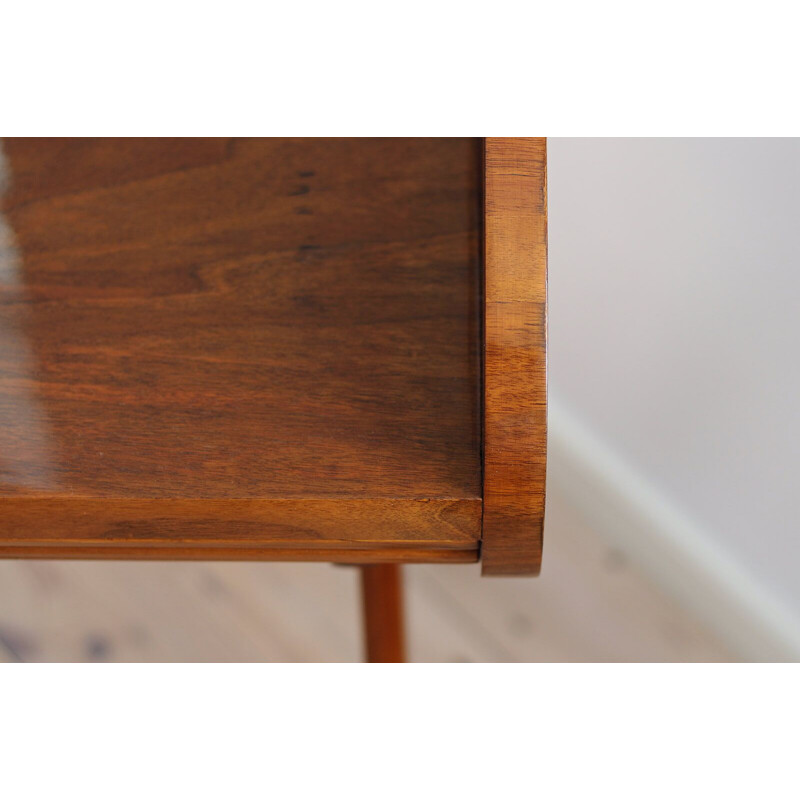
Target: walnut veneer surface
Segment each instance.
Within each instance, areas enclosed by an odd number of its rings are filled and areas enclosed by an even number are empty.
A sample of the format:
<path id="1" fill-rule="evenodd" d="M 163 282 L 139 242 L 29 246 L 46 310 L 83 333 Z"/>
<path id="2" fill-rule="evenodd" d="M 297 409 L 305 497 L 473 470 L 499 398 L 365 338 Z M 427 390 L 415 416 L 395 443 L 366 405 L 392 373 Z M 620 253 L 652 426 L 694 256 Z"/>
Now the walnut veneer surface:
<path id="1" fill-rule="evenodd" d="M 0 555 L 183 557 L 282 557 L 375 560 L 378 550 L 390 560 L 476 560 L 481 531 L 480 230 L 482 181 L 479 139 L 4 140 L 0 185 Z"/>

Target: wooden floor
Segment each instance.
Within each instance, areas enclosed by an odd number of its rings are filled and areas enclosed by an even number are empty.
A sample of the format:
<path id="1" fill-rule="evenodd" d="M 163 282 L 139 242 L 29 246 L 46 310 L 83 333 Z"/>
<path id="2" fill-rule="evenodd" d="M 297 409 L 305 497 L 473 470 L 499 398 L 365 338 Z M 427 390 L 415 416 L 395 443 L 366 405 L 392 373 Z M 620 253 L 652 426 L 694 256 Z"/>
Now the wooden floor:
<path id="1" fill-rule="evenodd" d="M 0 561 L 0 661 L 353 661 L 361 658 L 356 570 L 321 564 L 58 562 Z M 690 616 L 656 591 L 621 553 L 608 548 L 571 510 L 552 495 L 548 500 L 544 569 L 539 579 L 480 578 L 478 565 L 406 567 L 410 655 L 413 661 L 529 662 L 536 661 L 726 661 L 734 657 Z"/>

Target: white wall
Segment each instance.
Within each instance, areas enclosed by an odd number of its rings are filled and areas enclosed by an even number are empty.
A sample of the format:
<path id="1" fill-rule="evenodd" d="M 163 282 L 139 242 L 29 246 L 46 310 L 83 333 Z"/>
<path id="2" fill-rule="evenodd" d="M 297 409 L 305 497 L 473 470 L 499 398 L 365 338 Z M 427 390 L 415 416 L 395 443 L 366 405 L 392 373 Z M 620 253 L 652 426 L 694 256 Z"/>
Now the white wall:
<path id="1" fill-rule="evenodd" d="M 664 499 L 697 523 L 699 531 L 800 617 L 800 544 L 798 463 L 800 450 L 800 139 L 549 139 L 550 344 L 550 384 L 556 405 L 570 412 L 663 495 Z"/>

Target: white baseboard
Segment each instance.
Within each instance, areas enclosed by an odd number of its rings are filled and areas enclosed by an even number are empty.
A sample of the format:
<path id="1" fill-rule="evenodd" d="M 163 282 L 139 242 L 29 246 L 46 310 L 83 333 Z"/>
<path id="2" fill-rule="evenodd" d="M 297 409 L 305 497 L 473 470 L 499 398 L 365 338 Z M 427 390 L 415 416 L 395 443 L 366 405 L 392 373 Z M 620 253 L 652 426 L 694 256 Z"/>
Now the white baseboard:
<path id="1" fill-rule="evenodd" d="M 558 399 L 551 396 L 549 406 L 548 491 L 557 492 L 585 517 L 598 534 L 623 551 L 664 591 L 693 613 L 737 655 L 747 661 L 800 661 L 800 619 L 778 601 L 768 587 L 759 582 L 717 545 L 704 529 L 674 506 L 640 475 L 563 408 Z"/>

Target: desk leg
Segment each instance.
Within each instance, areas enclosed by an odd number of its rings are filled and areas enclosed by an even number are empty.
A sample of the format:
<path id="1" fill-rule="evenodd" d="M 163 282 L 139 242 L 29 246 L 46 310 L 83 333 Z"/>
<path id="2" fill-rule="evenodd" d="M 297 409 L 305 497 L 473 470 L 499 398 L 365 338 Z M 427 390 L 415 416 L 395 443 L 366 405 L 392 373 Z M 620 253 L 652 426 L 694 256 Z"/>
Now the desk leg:
<path id="1" fill-rule="evenodd" d="M 400 564 L 372 564 L 361 566 L 362 590 L 367 662 L 405 662 L 402 584 L 402 576 Z"/>

